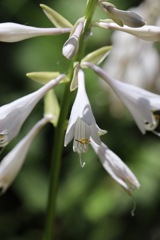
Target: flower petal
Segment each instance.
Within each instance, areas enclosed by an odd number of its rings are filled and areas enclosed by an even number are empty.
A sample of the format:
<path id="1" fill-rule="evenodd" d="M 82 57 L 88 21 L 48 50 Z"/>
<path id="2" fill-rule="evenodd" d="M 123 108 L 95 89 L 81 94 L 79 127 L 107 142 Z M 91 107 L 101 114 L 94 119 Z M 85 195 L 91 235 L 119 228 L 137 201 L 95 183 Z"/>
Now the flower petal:
<path id="1" fill-rule="evenodd" d="M 154 117 L 154 112 L 160 110 L 160 96 L 156 94 L 150 92 L 133 85 L 119 81 L 115 79 L 111 78 L 109 74 L 99 67 L 93 64 L 89 63 L 83 63 L 83 66 L 87 66 L 95 71 L 99 77 L 100 77 L 106 82 L 107 82 L 116 94 L 122 101 L 126 106 L 131 113 L 137 124 L 143 134 L 147 131 L 153 131 L 157 126 L 158 121 L 157 121 L 155 115 Z"/>
<path id="2" fill-rule="evenodd" d="M 88 144 L 91 137 L 97 144 L 101 144 L 101 141 L 99 136 L 99 132 L 103 133 L 104 135 L 104 131 L 100 129 L 97 125 L 94 117 L 92 111 L 90 103 L 86 93 L 85 84 L 84 74 L 80 67 L 77 71 L 78 85 L 78 89 L 76 97 L 72 108 L 68 126 L 66 133 L 64 142 L 64 146 L 68 146 L 66 145 L 73 139 L 74 139 L 73 146 L 73 150 L 79 152 L 77 153 L 85 152 L 87 149 Z"/>
<path id="3" fill-rule="evenodd" d="M 19 172 L 23 164 L 29 148 L 33 140 L 36 135 L 41 129 L 44 126 L 48 123 L 49 119 L 45 118 L 43 118 L 43 119 L 36 123 L 36 124 L 24 138 L 7 154 L 3 159 L 0 164 L 0 189 L 3 194 L 13 181 Z"/>
<path id="4" fill-rule="evenodd" d="M 51 89 L 58 84 L 59 81 L 64 78 L 65 75 L 61 74 L 57 79 L 52 80 L 38 90 L 14 101 L 1 107 L 0 108 L 0 134 L 1 134 L 5 131 L 7 131 L 8 135 L 7 134 L 8 139 L 5 145 L 9 143 L 18 133 L 22 125 L 35 106 L 42 97 Z M 0 147 L 4 147 L 2 146 L 0 146 Z"/>
<path id="5" fill-rule="evenodd" d="M 115 180 L 124 188 L 130 193 L 134 188 L 139 188 L 140 186 L 140 184 L 135 176 L 132 172 L 122 160 L 102 142 L 101 146 L 96 144 L 95 142 L 91 140 L 90 144 L 98 156 L 104 168 L 111 176 L 114 180 Z"/>

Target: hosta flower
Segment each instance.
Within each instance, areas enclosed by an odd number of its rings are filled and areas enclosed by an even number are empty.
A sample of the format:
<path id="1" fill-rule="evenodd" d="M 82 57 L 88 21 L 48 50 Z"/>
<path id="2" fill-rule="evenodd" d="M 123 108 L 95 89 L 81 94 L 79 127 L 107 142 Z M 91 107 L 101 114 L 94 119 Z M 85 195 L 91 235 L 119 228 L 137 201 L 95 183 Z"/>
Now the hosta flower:
<path id="1" fill-rule="evenodd" d="M 126 26 L 121 27 L 114 23 L 110 22 L 101 21 L 94 24 L 96 25 L 103 28 L 107 29 L 118 30 L 124 32 L 125 32 L 132 35 L 144 40 L 148 41 L 152 41 L 152 42 L 156 41 L 160 41 L 160 27 L 158 26 L 146 25 L 140 28 L 134 28 Z"/>
<path id="2" fill-rule="evenodd" d="M 116 94 L 122 101 L 126 106 L 131 113 L 137 124 L 139 128 L 143 134 L 147 131 L 153 131 L 155 134 L 160 135 L 155 130 L 157 127 L 159 122 L 160 114 L 160 96 L 156 94 L 152 93 L 148 91 L 132 85 L 127 83 L 121 82 L 110 77 L 106 71 L 95 65 L 90 63 L 83 63 L 83 65 L 88 67 L 94 70 L 96 74 L 100 77 L 106 82 L 107 82 Z"/>
<path id="3" fill-rule="evenodd" d="M 95 141 L 97 145 L 101 144 L 101 139 L 100 141 L 99 133 L 104 134 L 105 132 L 98 127 L 92 112 L 91 106 L 89 101 L 87 95 L 85 88 L 85 83 L 84 74 L 83 72 L 80 68 L 78 71 L 78 90 L 77 95 L 72 108 L 68 126 L 65 137 L 64 145 L 67 146 L 69 142 L 73 139 L 73 151 L 77 152 L 80 154 L 87 151 L 87 148 L 91 138 Z"/>
<path id="4" fill-rule="evenodd" d="M 18 133 L 22 125 L 30 113 L 41 98 L 51 89 L 66 75 L 63 75 L 63 74 L 56 78 L 56 79 L 52 80 L 38 90 L 14 101 L 1 107 L 0 108 L 0 147 L 3 147 L 9 143 Z"/>
<path id="5" fill-rule="evenodd" d="M 72 59 L 76 54 L 79 48 L 79 43 L 80 37 L 83 31 L 84 25 L 84 19 L 79 19 L 73 28 L 73 29 L 69 38 L 65 43 L 62 50 L 63 55 L 68 59 Z"/>
<path id="6" fill-rule="evenodd" d="M 136 177 L 123 161 L 112 151 L 103 143 L 100 144 L 102 145 L 98 145 L 91 139 L 90 143 L 95 152 L 98 156 L 105 170 L 110 174 L 112 178 L 116 181 L 126 190 L 130 193 L 134 188 L 139 188 L 140 186 L 140 185 Z"/>
<path id="7" fill-rule="evenodd" d="M 0 41 L 3 42 L 16 42 L 24 40 L 30 38 L 39 36 L 52 35 L 56 35 L 65 33 L 70 32 L 70 28 L 40 28 L 29 26 L 27 26 L 15 23 L 9 22 L 5 22 L 7 23 L 0 23 Z"/>
<path id="8" fill-rule="evenodd" d="M 36 135 L 41 129 L 44 126 L 50 121 L 50 119 L 44 118 L 43 119 L 36 123 L 36 124 L 22 140 L 6 155 L 3 159 L 0 164 L 0 186 L 1 194 L 2 192 L 3 194 L 13 181 L 19 172 L 23 164 L 29 148 L 33 140 Z"/>

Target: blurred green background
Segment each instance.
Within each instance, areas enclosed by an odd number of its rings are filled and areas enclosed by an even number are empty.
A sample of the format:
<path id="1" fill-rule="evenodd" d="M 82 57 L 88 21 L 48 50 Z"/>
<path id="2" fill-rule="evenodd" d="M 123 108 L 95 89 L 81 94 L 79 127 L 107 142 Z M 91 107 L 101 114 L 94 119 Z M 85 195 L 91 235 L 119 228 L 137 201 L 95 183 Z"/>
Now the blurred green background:
<path id="1" fill-rule="evenodd" d="M 134 204 L 133 200 L 126 193 L 104 170 L 99 162 L 97 157 L 91 149 L 83 157 L 86 163 L 84 168 L 80 167 L 78 154 L 72 152 L 72 143 L 64 150 L 57 201 L 56 234 L 56 240 L 78 240 L 82 239 L 93 240 L 160 240 L 160 218 L 159 214 L 160 208 L 160 142 L 159 138 L 149 133 L 143 137 L 125 107 L 122 116 L 113 116 L 107 92 L 103 91 L 99 81 L 91 71 L 86 71 L 86 85 L 88 94 L 97 123 L 103 129 L 107 129 L 108 134 L 101 138 L 133 171 L 141 183 L 141 188 L 133 193 L 137 205 L 135 216 L 130 216 Z M 0 240 L 33 240 L 41 239 L 43 231 L 49 178 L 51 153 L 54 131 L 49 124 L 38 135 L 32 145 L 23 168 L 14 182 L 5 194 L 0 197 Z M 0 105 L 8 103 L 39 88 L 38 83 L 33 82 L 24 75 L 28 72 L 35 71 L 54 71 L 67 72 L 68 61 L 62 56 L 61 49 L 68 35 L 35 38 L 17 43 L 0 43 L 1 62 L 0 67 Z M 44 1 L 34 0 L 0 0 L 0 22 L 15 22 L 32 26 L 43 27 L 51 27 L 52 25 L 43 13 L 38 4 L 43 3 L 55 9 L 73 23 L 82 16 L 86 5 L 86 0 L 48 0 Z M 25 123 L 19 135 L 5 149 L 1 155 L 1 159 L 28 131 L 42 116 L 43 110 L 43 100 L 36 107 Z M 88 44 L 87 53 L 100 47 L 111 43 L 111 32 L 96 29 Z M 123 9 L 138 5 L 142 2 L 137 0 L 127 1 L 115 1 L 116 6 Z M 56 90 L 59 101 L 63 93 L 63 86 L 59 86 Z M 103 12 L 98 8 L 95 15 L 96 19 L 105 17 Z"/>

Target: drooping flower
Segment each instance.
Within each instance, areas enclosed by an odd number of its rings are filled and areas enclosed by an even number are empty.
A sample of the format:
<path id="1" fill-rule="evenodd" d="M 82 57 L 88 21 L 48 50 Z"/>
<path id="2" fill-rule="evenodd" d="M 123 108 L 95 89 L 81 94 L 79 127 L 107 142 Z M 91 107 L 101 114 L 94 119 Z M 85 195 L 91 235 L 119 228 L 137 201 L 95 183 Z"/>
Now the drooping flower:
<path id="1" fill-rule="evenodd" d="M 87 148 L 91 138 L 95 141 L 97 145 L 101 144 L 101 139 L 100 141 L 99 133 L 104 134 L 105 132 L 98 127 L 94 118 L 91 107 L 85 88 L 85 82 L 84 75 L 83 71 L 79 68 L 78 73 L 78 89 L 76 97 L 72 108 L 68 126 L 65 137 L 64 145 L 67 146 L 69 142 L 73 139 L 73 151 L 77 152 L 80 154 L 87 151 Z"/>
<path id="2" fill-rule="evenodd" d="M 50 120 L 49 118 L 43 118 L 35 124 L 35 125 L 23 139 L 6 155 L 2 160 L 0 164 L 0 189 L 1 193 L 4 193 L 16 177 L 20 170 L 23 164 L 29 148 L 34 138 L 41 129 L 41 128 L 47 124 Z"/>
<path id="3" fill-rule="evenodd" d="M 0 23 L 0 41 L 3 42 L 16 42 L 21 41 L 26 39 L 40 36 L 51 35 L 57 35 L 65 33 L 70 32 L 70 28 L 41 28 L 29 26 L 24 25 L 10 22 L 5 22 L 7 23 Z"/>
<path id="4" fill-rule="evenodd" d="M 117 25 L 116 23 L 104 21 L 102 20 L 96 23 L 95 22 L 95 26 L 98 26 L 107 29 L 118 30 L 130 34 L 146 41 L 150 41 L 154 42 L 156 41 L 160 41 L 160 27 L 158 26 L 147 25 L 143 26 L 140 28 L 134 28 L 126 26 L 124 26 L 122 27 Z"/>
<path id="5" fill-rule="evenodd" d="M 132 172 L 122 160 L 112 151 L 102 142 L 101 145 L 98 145 L 91 139 L 90 143 L 95 152 L 98 156 L 105 170 L 109 173 L 112 178 L 116 181 L 129 193 L 135 188 L 139 188 L 140 186 L 140 184 L 135 176 Z"/>
<path id="6" fill-rule="evenodd" d="M 0 147 L 3 147 L 7 145 L 18 133 L 21 128 L 22 125 L 35 106 L 42 97 L 51 89 L 58 84 L 59 81 L 64 78 L 65 74 L 63 74 L 56 78 L 56 79 L 52 80 L 38 90 L 14 101 L 1 107 L 0 108 Z"/>
<path id="7" fill-rule="evenodd" d="M 157 94 L 152 93 L 148 91 L 135 86 L 128 83 L 121 82 L 117 80 L 112 78 L 108 73 L 99 67 L 93 64 L 89 63 L 83 63 L 83 66 L 86 66 L 94 70 L 96 74 L 109 84 L 109 85 L 120 99 L 126 106 L 131 113 L 134 119 L 142 133 L 145 135 L 146 131 L 151 131 L 159 136 L 159 134 L 155 130 L 157 127 L 159 122 L 160 114 L 160 96 Z"/>

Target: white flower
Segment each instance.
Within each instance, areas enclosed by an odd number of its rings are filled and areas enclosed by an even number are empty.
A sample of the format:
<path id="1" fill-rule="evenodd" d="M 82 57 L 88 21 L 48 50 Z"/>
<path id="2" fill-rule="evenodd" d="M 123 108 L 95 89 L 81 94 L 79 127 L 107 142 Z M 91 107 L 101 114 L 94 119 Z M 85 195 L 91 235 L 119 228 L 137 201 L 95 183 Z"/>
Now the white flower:
<path id="1" fill-rule="evenodd" d="M 39 36 L 52 35 L 56 35 L 65 33 L 70 32 L 70 28 L 40 28 L 29 26 L 27 26 L 15 23 L 9 22 L 5 22 L 7 23 L 0 23 L 0 41 L 3 42 L 16 42 L 24 40 L 30 38 Z"/>
<path id="2" fill-rule="evenodd" d="M 65 42 L 62 50 L 62 54 L 68 59 L 72 59 L 76 54 L 79 48 L 79 43 L 80 37 L 83 31 L 84 25 L 84 20 L 82 20 L 80 19 L 75 25 L 72 31 L 71 35 L 67 41 Z"/>
<path id="3" fill-rule="evenodd" d="M 110 77 L 106 71 L 95 65 L 90 63 L 83 63 L 83 65 L 88 67 L 94 70 L 96 74 L 100 77 L 106 82 L 108 83 L 113 90 L 126 106 L 131 113 L 137 124 L 142 133 L 145 134 L 146 131 L 152 131 L 159 136 L 159 132 L 154 131 L 157 127 L 159 121 L 160 115 L 160 96 L 156 94 L 152 93 L 148 91 L 132 85 L 127 83 L 121 82 Z"/>
<path id="4" fill-rule="evenodd" d="M 98 26 L 106 29 L 110 29 L 117 30 L 128 33 L 137 37 L 144 40 L 149 41 L 160 41 L 160 27 L 158 26 L 146 25 L 140 28 L 134 28 L 126 26 L 121 27 L 114 23 L 110 22 L 106 22 L 102 20 L 102 21 L 96 23 L 95 25 L 99 25 Z"/>
<path id="5" fill-rule="evenodd" d="M 56 78 L 56 79 L 52 80 L 38 90 L 14 101 L 1 107 L 0 108 L 0 147 L 3 147 L 9 143 L 18 133 L 22 125 L 39 100 L 51 89 L 66 75 L 64 75 L 63 74 Z"/>
<path id="6" fill-rule="evenodd" d="M 0 164 L 0 186 L 1 194 L 2 192 L 3 194 L 13 181 L 19 172 L 23 164 L 29 148 L 33 140 L 36 135 L 41 129 L 41 128 L 47 124 L 50 120 L 49 118 L 43 118 L 43 119 L 36 123 L 36 124 L 24 138 L 7 154 L 3 159 Z"/>
<path id="7" fill-rule="evenodd" d="M 103 134 L 106 132 L 102 130 L 97 126 L 97 125 L 94 117 L 92 111 L 87 95 L 85 88 L 85 83 L 84 74 L 83 72 L 80 68 L 78 71 L 78 90 L 76 98 L 72 108 L 68 126 L 65 137 L 64 145 L 67 146 L 69 142 L 73 139 L 73 151 L 77 152 L 80 154 L 87 151 L 87 148 L 91 138 L 95 141 L 97 145 L 101 144 L 101 139 L 100 141 L 99 133 Z"/>
<path id="8" fill-rule="evenodd" d="M 112 178 L 118 182 L 127 192 L 131 193 L 131 191 L 135 188 L 139 188 L 140 186 L 140 185 L 136 177 L 123 161 L 112 151 L 103 143 L 100 144 L 102 145 L 98 145 L 91 139 L 90 143 L 95 152 L 98 156 L 105 170 L 110 174 Z"/>

